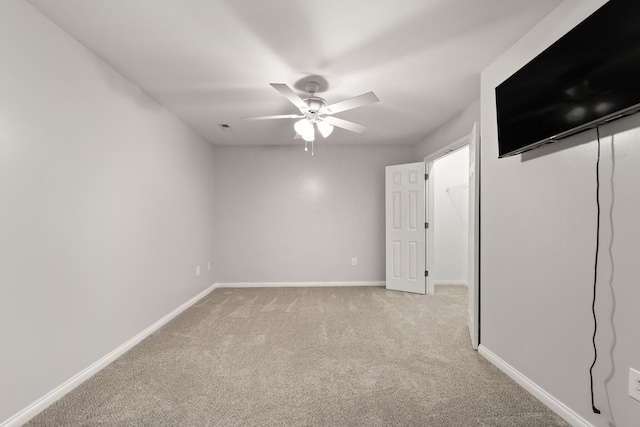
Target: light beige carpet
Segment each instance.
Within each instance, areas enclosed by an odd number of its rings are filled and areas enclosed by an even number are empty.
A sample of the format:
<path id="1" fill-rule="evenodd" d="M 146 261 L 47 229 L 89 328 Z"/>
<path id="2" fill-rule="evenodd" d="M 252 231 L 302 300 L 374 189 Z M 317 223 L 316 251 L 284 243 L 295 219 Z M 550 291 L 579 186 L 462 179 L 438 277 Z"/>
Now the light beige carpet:
<path id="1" fill-rule="evenodd" d="M 565 422 L 471 349 L 466 322 L 466 293 L 463 287 L 438 287 L 436 296 L 422 296 L 370 288 L 218 289 L 209 295 L 33 419 L 28 426 L 435 426 L 567 426 Z"/>

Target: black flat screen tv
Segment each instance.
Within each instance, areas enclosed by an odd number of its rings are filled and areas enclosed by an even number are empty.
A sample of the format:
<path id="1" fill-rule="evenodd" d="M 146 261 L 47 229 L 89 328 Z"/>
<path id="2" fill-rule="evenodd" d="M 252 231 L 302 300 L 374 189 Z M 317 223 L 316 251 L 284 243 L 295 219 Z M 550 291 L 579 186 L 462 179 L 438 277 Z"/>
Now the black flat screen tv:
<path id="1" fill-rule="evenodd" d="M 506 80 L 495 88 L 498 126 L 499 157 L 515 155 L 635 112 L 640 110 L 640 0 L 611 0 L 599 9 Z"/>

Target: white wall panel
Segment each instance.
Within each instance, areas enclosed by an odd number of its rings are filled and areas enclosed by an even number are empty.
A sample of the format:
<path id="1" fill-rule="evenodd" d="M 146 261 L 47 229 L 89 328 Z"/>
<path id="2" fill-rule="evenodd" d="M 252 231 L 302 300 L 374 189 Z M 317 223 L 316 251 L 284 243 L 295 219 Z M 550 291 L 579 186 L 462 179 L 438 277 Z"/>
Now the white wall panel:
<path id="1" fill-rule="evenodd" d="M 58 386 L 209 286 L 215 280 L 205 265 L 213 255 L 213 147 L 186 128 L 184 124 L 22 0 L 0 1 L 0 300 L 0 423 Z M 195 265 L 202 265 L 203 275 L 195 277 Z"/>
<path id="2" fill-rule="evenodd" d="M 601 193 L 601 224 L 597 302 L 598 328 L 597 340 L 599 357 L 594 370 L 595 403 L 603 414 L 592 414 L 589 390 L 589 370 L 594 354 L 591 341 L 594 325 L 591 312 L 596 235 L 596 131 L 591 130 L 520 155 L 498 160 L 494 90 L 496 86 L 603 4 L 602 0 L 564 2 L 482 73 L 481 198 L 481 344 L 519 372 L 594 426 L 635 426 L 640 418 L 640 404 L 627 396 L 628 369 L 640 366 L 640 341 L 638 337 L 640 289 L 637 273 L 640 207 L 640 168 L 640 114 L 602 126 Z"/>
<path id="3" fill-rule="evenodd" d="M 240 147 L 216 146 L 216 214 L 220 246 L 216 263 L 222 282 L 274 281 L 283 282 L 306 281 L 382 281 L 385 276 L 385 166 L 407 162 L 411 157 L 412 147 L 375 147 L 323 145 L 319 141 L 313 157 L 304 151 L 301 144 L 292 142 L 292 146 L 258 147 Z M 394 202 L 395 219 L 400 220 L 400 199 Z M 352 257 L 358 257 L 358 266 L 351 266 Z M 340 138 L 337 133 L 330 138 Z"/>

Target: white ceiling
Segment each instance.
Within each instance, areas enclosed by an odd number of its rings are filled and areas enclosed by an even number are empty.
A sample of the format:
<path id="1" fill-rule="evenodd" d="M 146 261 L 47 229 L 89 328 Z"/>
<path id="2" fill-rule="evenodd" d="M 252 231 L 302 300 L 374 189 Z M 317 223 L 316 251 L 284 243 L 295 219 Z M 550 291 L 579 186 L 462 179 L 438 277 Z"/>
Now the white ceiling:
<path id="1" fill-rule="evenodd" d="M 561 0 L 270 0 L 27 0 L 35 7 L 184 121 L 198 133 L 214 144 L 292 144 L 293 120 L 247 121 L 244 117 L 297 113 L 297 109 L 268 84 L 285 83 L 295 89 L 311 75 L 320 76 L 328 85 L 328 90 L 319 94 L 331 104 L 373 90 L 381 102 L 335 115 L 369 127 L 364 134 L 356 134 L 338 128 L 324 143 L 349 144 L 415 144 L 479 97 L 479 73 L 558 4 Z M 218 123 L 230 124 L 232 131 L 222 131 Z"/>

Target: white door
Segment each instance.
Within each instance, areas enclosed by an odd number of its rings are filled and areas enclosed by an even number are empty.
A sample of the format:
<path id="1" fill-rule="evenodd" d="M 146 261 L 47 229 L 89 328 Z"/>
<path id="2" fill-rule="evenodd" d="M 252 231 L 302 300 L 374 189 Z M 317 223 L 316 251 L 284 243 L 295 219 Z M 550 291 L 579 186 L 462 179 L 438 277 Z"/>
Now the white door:
<path id="1" fill-rule="evenodd" d="M 473 349 L 477 349 L 479 342 L 479 284 L 477 281 L 479 278 L 479 240 L 477 237 L 479 230 L 479 204 L 477 200 L 479 196 L 479 136 L 476 122 L 473 127 L 470 137 L 469 146 L 469 216 L 468 263 L 468 324 Z"/>
<path id="2" fill-rule="evenodd" d="M 419 162 L 410 164 L 387 166 L 385 171 L 386 177 L 386 289 L 426 294 L 425 250 L 425 162 Z"/>

